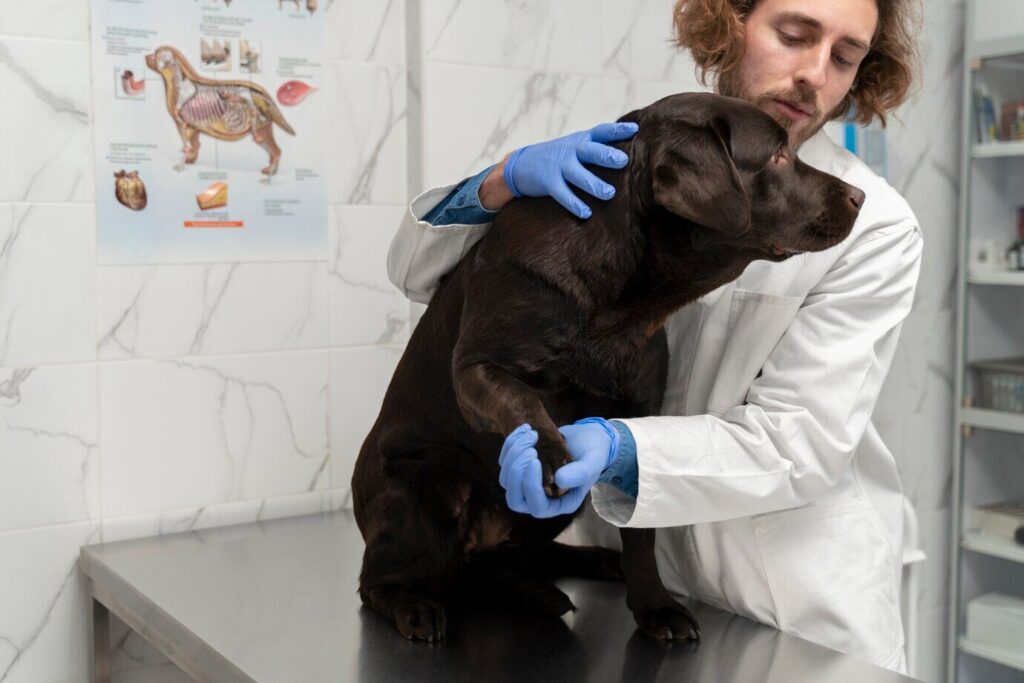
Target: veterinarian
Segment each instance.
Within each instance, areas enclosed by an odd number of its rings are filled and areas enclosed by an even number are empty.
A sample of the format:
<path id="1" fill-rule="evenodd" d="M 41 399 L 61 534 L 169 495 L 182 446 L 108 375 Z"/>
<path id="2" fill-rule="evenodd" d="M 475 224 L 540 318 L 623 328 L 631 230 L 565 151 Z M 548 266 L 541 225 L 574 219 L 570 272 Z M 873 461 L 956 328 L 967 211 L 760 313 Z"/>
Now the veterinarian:
<path id="1" fill-rule="evenodd" d="M 895 462 L 869 420 L 914 297 L 923 242 L 915 215 L 895 190 L 820 132 L 823 124 L 855 110 L 859 122 L 885 118 L 907 97 L 917 50 L 914 42 L 915 0 L 677 0 L 672 16 L 678 45 L 691 51 L 703 78 L 711 77 L 719 94 L 741 97 L 763 109 L 788 130 L 791 144 L 804 161 L 863 190 L 867 198 L 851 235 L 836 247 L 774 263 L 754 261 L 738 279 L 677 312 L 666 322 L 671 358 L 663 415 L 619 420 L 610 415 L 561 428 L 574 461 L 555 473 L 560 485 L 573 488 L 560 499 L 543 495 L 532 429 L 521 427 L 508 436 L 499 458 L 511 509 L 541 517 L 574 511 L 591 492 L 592 507 L 577 522 L 577 538 L 610 546 L 619 540 L 614 526 L 659 527 L 657 553 L 661 576 L 669 589 L 897 671 L 905 669 L 899 598 L 904 498 Z M 388 262 L 390 277 L 412 300 L 427 302 L 443 277 L 484 233 L 495 213 L 517 196 L 551 196 L 581 219 L 591 214 L 577 189 L 602 202 L 614 191 L 585 169 L 583 163 L 622 169 L 627 155 L 603 143 L 630 138 L 636 129 L 634 124 L 602 124 L 592 129 L 516 150 L 496 165 L 456 185 L 434 189 L 415 199 L 392 245 Z"/>

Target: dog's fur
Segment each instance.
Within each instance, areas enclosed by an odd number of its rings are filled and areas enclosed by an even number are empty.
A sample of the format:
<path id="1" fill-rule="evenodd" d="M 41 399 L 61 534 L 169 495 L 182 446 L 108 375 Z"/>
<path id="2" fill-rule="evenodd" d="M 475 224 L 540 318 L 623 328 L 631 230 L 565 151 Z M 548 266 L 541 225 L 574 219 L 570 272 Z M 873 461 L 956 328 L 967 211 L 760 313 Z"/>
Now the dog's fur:
<path id="1" fill-rule="evenodd" d="M 571 548 L 551 540 L 569 524 L 571 516 L 542 520 L 509 511 L 498 481 L 498 456 L 504 437 L 524 422 L 536 429 L 546 491 L 558 496 L 552 473 L 570 458 L 557 427 L 587 416 L 626 417 L 658 415 L 666 383 L 668 352 L 663 322 L 676 309 L 738 277 L 753 259 L 783 260 L 798 251 L 815 251 L 837 244 L 849 234 L 864 197 L 861 191 L 805 165 L 788 150 L 786 132 L 767 115 L 746 102 L 704 94 L 674 95 L 620 118 L 640 124 L 633 140 L 615 144 L 631 157 L 625 170 L 592 169 L 617 189 L 610 202 L 591 201 L 593 216 L 580 222 L 550 199 L 518 199 L 502 210 L 484 238 L 470 250 L 438 290 L 415 331 L 394 374 L 378 419 L 361 448 L 352 483 L 356 518 L 366 543 L 359 590 L 365 604 L 392 619 L 405 638 L 442 639 L 446 626 L 444 604 L 466 590 L 558 616 L 573 607 L 569 599 L 545 577 L 559 572 L 607 579 L 621 575 L 617 554 L 599 548 Z M 627 582 L 627 603 L 644 633 L 663 638 L 698 638 L 699 629 L 691 614 L 668 594 L 656 571 L 653 529 L 623 529 L 621 571 Z"/>

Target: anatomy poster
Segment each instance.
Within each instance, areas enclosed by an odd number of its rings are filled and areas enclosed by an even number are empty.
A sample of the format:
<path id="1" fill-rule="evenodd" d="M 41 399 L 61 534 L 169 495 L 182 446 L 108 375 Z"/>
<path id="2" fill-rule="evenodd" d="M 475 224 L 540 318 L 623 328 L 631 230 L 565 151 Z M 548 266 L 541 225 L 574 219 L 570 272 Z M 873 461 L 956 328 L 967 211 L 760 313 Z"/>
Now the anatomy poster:
<path id="1" fill-rule="evenodd" d="M 92 27 L 98 247 L 101 264 L 312 260 L 326 258 L 328 237 L 325 171 L 326 102 L 322 92 L 324 25 L 323 9 L 316 0 L 93 0 Z"/>

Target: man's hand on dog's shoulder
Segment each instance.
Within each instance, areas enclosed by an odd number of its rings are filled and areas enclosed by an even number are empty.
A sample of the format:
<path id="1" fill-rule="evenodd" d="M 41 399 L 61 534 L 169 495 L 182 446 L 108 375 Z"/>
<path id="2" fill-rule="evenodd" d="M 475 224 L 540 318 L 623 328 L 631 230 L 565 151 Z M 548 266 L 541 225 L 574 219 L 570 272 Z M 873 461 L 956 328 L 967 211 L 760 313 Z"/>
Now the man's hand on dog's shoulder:
<path id="1" fill-rule="evenodd" d="M 582 164 L 591 164 L 614 169 L 624 168 L 629 160 L 624 152 L 604 143 L 626 140 L 632 138 L 638 130 L 637 124 L 631 122 L 602 123 L 591 129 L 570 134 L 556 139 L 519 148 L 494 167 L 482 183 L 479 192 L 480 206 L 492 212 L 502 208 L 516 196 L 551 197 L 580 219 L 589 218 L 592 210 L 570 190 L 569 183 L 597 198 L 608 201 L 614 194 L 614 188 L 586 169 Z"/>
<path id="2" fill-rule="evenodd" d="M 528 424 L 521 425 L 506 438 L 499 457 L 499 482 L 506 491 L 506 500 L 510 509 L 539 519 L 575 513 L 604 470 L 614 461 L 619 451 L 620 441 L 618 431 L 602 418 L 586 418 L 573 424 L 560 427 L 559 431 L 565 440 L 567 448 L 574 461 L 558 469 L 555 474 L 556 483 L 567 491 L 563 496 L 553 499 L 546 496 L 542 485 L 541 466 L 536 449 L 539 434 Z"/>

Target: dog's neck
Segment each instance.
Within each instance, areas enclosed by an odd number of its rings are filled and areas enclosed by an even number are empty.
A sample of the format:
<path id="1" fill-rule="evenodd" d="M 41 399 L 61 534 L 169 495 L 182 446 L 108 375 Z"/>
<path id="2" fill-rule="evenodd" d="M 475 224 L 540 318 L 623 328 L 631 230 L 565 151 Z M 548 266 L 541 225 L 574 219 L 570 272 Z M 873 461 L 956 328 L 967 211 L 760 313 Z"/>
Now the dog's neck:
<path id="1" fill-rule="evenodd" d="M 596 310 L 593 321 L 602 328 L 639 330 L 647 338 L 663 327 L 669 315 L 690 303 L 739 277 L 750 262 L 756 259 L 756 254 L 727 247 L 713 247 L 703 251 L 695 249 L 691 244 L 693 231 L 706 229 L 670 214 L 671 218 L 651 224 L 645 234 L 645 247 L 614 301 Z"/>
<path id="2" fill-rule="evenodd" d="M 607 225 L 614 217 L 631 216 L 629 224 L 607 226 L 606 231 L 614 234 L 612 241 L 616 246 L 617 260 L 610 253 L 604 266 L 611 275 L 605 284 L 612 283 L 614 288 L 600 292 L 604 301 L 594 308 L 592 322 L 601 328 L 640 330 L 646 338 L 663 326 L 667 317 L 682 307 L 739 277 L 750 262 L 758 258 L 758 253 L 725 245 L 712 245 L 705 249 L 697 249 L 693 243 L 694 233 L 707 228 L 687 220 L 654 203 L 649 191 L 650 179 L 642 172 L 626 175 L 628 179 L 609 203 L 594 211 L 595 224 Z"/>

